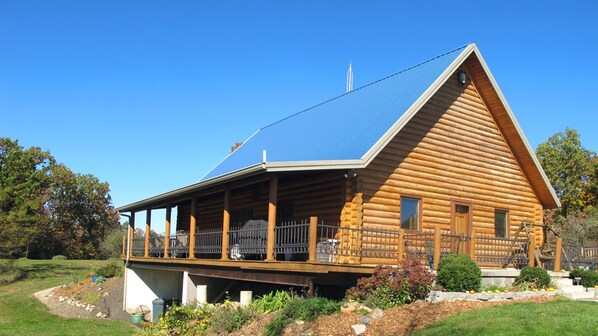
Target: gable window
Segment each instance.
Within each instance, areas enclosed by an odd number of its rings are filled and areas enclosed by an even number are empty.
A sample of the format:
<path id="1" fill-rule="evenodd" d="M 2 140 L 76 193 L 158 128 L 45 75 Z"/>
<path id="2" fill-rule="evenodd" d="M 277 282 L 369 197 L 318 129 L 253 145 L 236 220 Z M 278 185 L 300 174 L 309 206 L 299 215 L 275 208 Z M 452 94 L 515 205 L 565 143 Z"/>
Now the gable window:
<path id="1" fill-rule="evenodd" d="M 401 197 L 401 228 L 407 230 L 420 230 L 420 200 L 415 198 Z"/>
<path id="2" fill-rule="evenodd" d="M 494 220 L 495 228 L 495 236 L 504 238 L 508 237 L 508 211 L 500 210 L 495 210 L 495 216 Z"/>

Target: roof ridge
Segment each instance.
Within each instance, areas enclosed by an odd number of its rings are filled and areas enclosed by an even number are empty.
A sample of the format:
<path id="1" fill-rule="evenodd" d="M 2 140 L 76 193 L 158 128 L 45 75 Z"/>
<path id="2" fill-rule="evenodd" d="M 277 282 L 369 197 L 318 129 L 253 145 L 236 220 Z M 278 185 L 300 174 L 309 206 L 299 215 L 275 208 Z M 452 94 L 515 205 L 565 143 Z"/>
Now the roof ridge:
<path id="1" fill-rule="evenodd" d="M 423 65 L 432 61 L 439 58 L 463 49 L 471 44 L 467 44 L 462 46 L 441 54 L 414 65 L 382 78 L 357 88 L 353 90 L 332 98 L 308 108 L 292 114 L 279 120 L 265 126 L 257 130 L 259 131 L 268 128 L 284 121 L 298 115 L 323 105 L 347 95 L 375 84 L 379 82 L 383 81 L 395 76 Z"/>

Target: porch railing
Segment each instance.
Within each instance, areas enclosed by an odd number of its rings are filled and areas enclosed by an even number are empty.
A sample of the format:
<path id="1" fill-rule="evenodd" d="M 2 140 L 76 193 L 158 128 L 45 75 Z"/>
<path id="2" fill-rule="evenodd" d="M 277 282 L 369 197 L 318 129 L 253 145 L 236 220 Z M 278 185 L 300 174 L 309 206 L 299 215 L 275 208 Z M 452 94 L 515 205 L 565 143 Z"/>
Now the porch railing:
<path id="1" fill-rule="evenodd" d="M 486 265 L 512 265 L 518 268 L 529 264 L 529 240 L 524 238 L 503 238 L 490 235 L 484 235 L 480 234 L 475 236 L 475 259 L 479 264 Z"/>
<path id="2" fill-rule="evenodd" d="M 309 251 L 309 226 L 310 224 L 308 220 L 304 220 L 300 221 L 286 221 L 281 223 L 275 227 L 275 246 L 274 250 L 275 254 L 282 254 L 285 261 L 288 261 L 294 259 L 299 259 L 306 260 L 306 256 Z"/>
<path id="3" fill-rule="evenodd" d="M 133 238 L 132 247 L 132 251 L 131 251 L 133 256 L 144 256 L 145 246 L 145 238 Z"/>
<path id="4" fill-rule="evenodd" d="M 244 259 L 250 256 L 252 259 L 264 259 L 266 252 L 267 226 L 261 225 L 254 225 L 252 226 L 246 225 L 239 228 L 230 229 L 228 233 L 229 237 L 229 254 L 231 259 Z"/>
<path id="5" fill-rule="evenodd" d="M 215 258 L 220 258 L 221 253 L 222 249 L 222 240 L 223 234 L 222 229 L 205 229 L 198 231 L 195 235 L 196 239 L 195 240 L 194 252 L 197 258 L 204 258 L 212 256 Z"/>
<path id="6" fill-rule="evenodd" d="M 183 232 L 179 232 L 175 235 L 171 235 L 169 238 L 169 245 L 168 250 L 170 257 L 177 258 L 187 258 L 189 251 L 189 240 L 190 234 Z"/>
<path id="7" fill-rule="evenodd" d="M 162 235 L 152 235 L 154 236 L 150 236 L 149 243 L 148 251 L 150 256 L 158 257 L 162 257 L 164 254 L 164 236 Z"/>
<path id="8" fill-rule="evenodd" d="M 348 228 L 320 223 L 318 226 L 318 237 L 316 247 L 316 260 L 322 262 L 337 262 L 339 257 L 348 257 L 394 259 L 398 258 L 399 230 L 368 229 Z"/>
<path id="9" fill-rule="evenodd" d="M 396 264 L 406 257 L 416 258 L 426 265 L 436 268 L 441 259 L 451 253 L 469 254 L 481 265 L 503 266 L 511 264 L 518 267 L 531 263 L 529 256 L 533 255 L 534 249 L 530 250 L 530 240 L 522 238 L 502 238 L 489 235 L 477 234 L 473 236 L 452 234 L 439 228 L 413 233 L 396 229 L 350 228 L 318 222 L 316 216 L 306 220 L 281 222 L 274 227 L 275 239 L 272 252 L 278 261 L 300 261 L 359 264 L 363 262 Z M 228 232 L 223 232 L 221 228 L 201 229 L 195 233 L 194 257 L 199 258 L 218 259 L 222 258 L 239 259 L 264 260 L 268 252 L 267 241 L 268 226 L 266 220 L 250 220 L 239 226 L 232 227 Z M 580 267 L 595 268 L 598 254 L 598 246 L 563 246 L 563 268 Z M 174 258 L 189 258 L 190 236 L 188 232 L 180 231 L 168 238 L 167 255 Z M 150 236 L 147 248 L 150 257 L 164 257 L 164 237 L 159 235 Z M 146 247 L 144 238 L 133 238 L 132 256 L 143 257 Z M 222 251 L 223 241 L 228 236 L 228 251 Z"/>
<path id="10" fill-rule="evenodd" d="M 598 261 L 598 246 L 580 245 L 563 244 L 562 247 L 561 267 L 564 269 L 574 269 L 579 268 L 596 270 L 596 268 Z"/>

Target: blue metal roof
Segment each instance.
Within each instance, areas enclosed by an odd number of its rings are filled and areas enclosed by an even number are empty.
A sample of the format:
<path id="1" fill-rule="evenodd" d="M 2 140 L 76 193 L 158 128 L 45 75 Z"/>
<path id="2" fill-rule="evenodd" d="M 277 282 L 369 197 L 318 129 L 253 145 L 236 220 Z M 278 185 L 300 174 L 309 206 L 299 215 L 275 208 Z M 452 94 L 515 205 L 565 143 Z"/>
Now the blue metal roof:
<path id="1" fill-rule="evenodd" d="M 260 129 L 240 147 L 228 156 L 204 177 L 203 181 L 262 163 L 263 150 L 266 150 L 268 162 L 286 162 L 352 160 L 360 160 L 435 81 L 460 54 L 468 46 L 464 46 L 372 83 L 298 113 Z"/>

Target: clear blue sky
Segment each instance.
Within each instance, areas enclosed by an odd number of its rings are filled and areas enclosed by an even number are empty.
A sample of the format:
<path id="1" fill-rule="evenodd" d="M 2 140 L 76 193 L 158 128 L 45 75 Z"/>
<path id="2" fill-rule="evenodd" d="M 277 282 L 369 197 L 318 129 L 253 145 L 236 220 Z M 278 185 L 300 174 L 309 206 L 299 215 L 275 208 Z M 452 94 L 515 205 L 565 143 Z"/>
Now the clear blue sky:
<path id="1" fill-rule="evenodd" d="M 227 154 L 231 146 L 265 125 L 343 93 L 348 65 L 352 60 L 356 88 L 454 48 L 476 41 L 533 148 L 567 126 L 579 130 L 585 148 L 598 151 L 598 82 L 598 2 L 593 0 L 560 2 L 542 1 L 297 1 L 55 1 L 4 0 L 0 2 L 0 136 L 18 139 L 22 146 L 41 146 L 76 172 L 93 174 L 110 184 L 116 207 L 197 181 Z"/>

